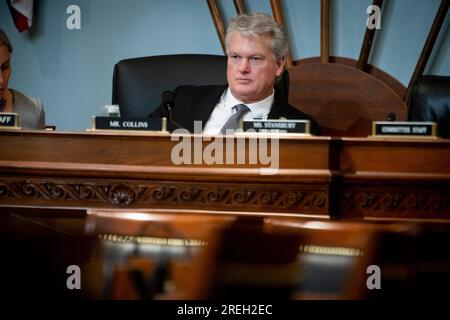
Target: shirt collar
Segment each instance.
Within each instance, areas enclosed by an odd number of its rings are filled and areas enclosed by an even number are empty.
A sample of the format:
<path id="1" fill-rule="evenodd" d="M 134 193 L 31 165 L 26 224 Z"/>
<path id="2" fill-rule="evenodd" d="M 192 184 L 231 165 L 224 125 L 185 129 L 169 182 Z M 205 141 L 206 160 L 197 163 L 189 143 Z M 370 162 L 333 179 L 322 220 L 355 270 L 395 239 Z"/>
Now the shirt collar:
<path id="1" fill-rule="evenodd" d="M 255 116 L 259 116 L 263 119 L 265 119 L 270 111 L 271 108 L 274 101 L 274 96 L 275 92 L 273 90 L 271 95 L 263 100 L 253 103 L 248 104 L 241 101 L 235 98 L 231 92 L 230 88 L 227 88 L 225 96 L 225 108 L 228 110 L 232 109 L 236 105 L 241 104 L 245 104 L 249 108 L 251 113 Z"/>

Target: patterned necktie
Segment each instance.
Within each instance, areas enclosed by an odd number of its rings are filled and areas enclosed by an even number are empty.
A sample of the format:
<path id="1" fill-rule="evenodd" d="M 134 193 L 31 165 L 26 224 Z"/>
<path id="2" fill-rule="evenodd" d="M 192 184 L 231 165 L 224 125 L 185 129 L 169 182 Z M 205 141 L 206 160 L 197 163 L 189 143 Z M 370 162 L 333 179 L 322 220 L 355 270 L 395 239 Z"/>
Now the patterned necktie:
<path id="1" fill-rule="evenodd" d="M 239 104 L 237 105 L 232 108 L 236 110 L 236 113 L 232 115 L 224 125 L 221 130 L 220 133 L 225 135 L 227 128 L 228 130 L 233 129 L 237 129 L 239 126 L 240 121 L 244 114 L 250 111 L 250 109 L 244 104 Z"/>

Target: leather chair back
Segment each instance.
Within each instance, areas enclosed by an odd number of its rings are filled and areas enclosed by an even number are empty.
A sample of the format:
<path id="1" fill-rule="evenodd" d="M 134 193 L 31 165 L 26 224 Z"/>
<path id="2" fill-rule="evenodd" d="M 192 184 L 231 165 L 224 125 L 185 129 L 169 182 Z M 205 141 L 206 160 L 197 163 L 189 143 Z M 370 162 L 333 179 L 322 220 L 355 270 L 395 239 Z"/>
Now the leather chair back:
<path id="1" fill-rule="evenodd" d="M 145 57 L 123 60 L 115 64 L 113 80 L 113 93 L 112 100 L 113 104 L 119 104 L 122 116 L 133 117 L 146 116 L 158 107 L 161 102 L 161 93 L 166 90 L 174 90 L 177 86 L 185 84 L 198 85 L 203 85 L 226 84 L 226 56 L 193 54 L 181 54 L 179 55 L 169 55 Z"/>
<path id="2" fill-rule="evenodd" d="M 226 76 L 227 57 L 219 55 L 197 54 L 178 54 L 174 55 L 166 55 L 135 58 L 123 60 L 117 63 L 114 67 L 112 97 L 112 103 L 120 106 L 121 116 L 132 117 L 146 116 L 156 109 L 161 104 L 161 93 L 167 90 L 172 90 L 181 85 L 223 85 L 227 83 Z M 288 97 L 289 82 L 286 70 L 277 82 L 277 86 L 283 97 Z"/>
<path id="3" fill-rule="evenodd" d="M 409 104 L 408 121 L 432 121 L 437 123 L 438 127 L 438 135 L 444 138 L 450 138 L 450 76 L 423 75 L 416 80 L 410 97 Z"/>

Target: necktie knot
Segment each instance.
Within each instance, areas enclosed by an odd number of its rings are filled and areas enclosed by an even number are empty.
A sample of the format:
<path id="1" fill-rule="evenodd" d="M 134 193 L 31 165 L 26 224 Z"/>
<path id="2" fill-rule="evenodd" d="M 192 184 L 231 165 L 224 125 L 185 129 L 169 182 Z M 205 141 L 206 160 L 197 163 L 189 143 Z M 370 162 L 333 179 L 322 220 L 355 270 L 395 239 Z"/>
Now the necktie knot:
<path id="1" fill-rule="evenodd" d="M 243 104 L 240 104 L 236 105 L 232 108 L 236 110 L 236 113 L 243 114 L 245 112 L 250 111 L 250 110 L 247 105 Z"/>
<path id="2" fill-rule="evenodd" d="M 239 126 L 240 121 L 245 114 L 250 111 L 250 110 L 247 105 L 243 104 L 239 104 L 233 107 L 236 111 L 237 112 L 230 117 L 222 128 L 220 132 L 221 134 L 225 134 L 227 130 L 234 130 L 238 128 Z"/>

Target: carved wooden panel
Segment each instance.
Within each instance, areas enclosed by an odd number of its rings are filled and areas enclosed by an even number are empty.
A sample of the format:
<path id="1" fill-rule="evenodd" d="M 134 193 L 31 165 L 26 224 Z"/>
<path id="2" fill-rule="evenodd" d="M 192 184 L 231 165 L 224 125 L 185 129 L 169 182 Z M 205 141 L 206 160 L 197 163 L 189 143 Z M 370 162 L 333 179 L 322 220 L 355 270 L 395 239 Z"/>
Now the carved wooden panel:
<path id="1" fill-rule="evenodd" d="M 344 192 L 342 200 L 342 217 L 348 216 L 396 218 L 450 219 L 450 190 L 416 190 L 418 191 L 408 190 L 387 191 L 379 190 L 358 190 L 349 190 Z"/>
<path id="2" fill-rule="evenodd" d="M 442 139 L 429 140 L 423 139 L 384 139 L 380 138 L 366 139 L 352 139 L 342 139 L 339 161 L 340 174 L 339 181 L 339 213 L 341 217 L 353 217 L 397 219 L 402 218 L 444 220 L 450 219 L 450 209 L 449 205 L 450 193 L 450 142 Z"/>
<path id="3" fill-rule="evenodd" d="M 450 179 L 450 140 L 439 140 L 377 138 L 302 138 L 292 137 L 280 139 L 279 170 L 275 175 L 262 175 L 258 166 L 246 164 L 230 165 L 195 165 L 177 166 L 171 162 L 170 155 L 174 142 L 167 136 L 134 136 L 130 134 L 87 134 L 20 132 L 0 132 L 0 143 L 3 147 L 0 157 L 0 207 L 75 208 L 167 209 L 179 212 L 186 210 L 201 210 L 208 212 L 264 213 L 348 217 L 361 217 L 450 219 L 448 206 Z"/>
<path id="4" fill-rule="evenodd" d="M 305 185 L 271 185 L 259 186 L 255 185 L 223 184 L 219 186 L 205 183 L 161 183 L 106 181 L 82 181 L 51 179 L 33 179 L 1 178 L 0 183 L 0 200 L 9 204 L 20 204 L 25 202 L 31 205 L 58 205 L 71 206 L 135 208 L 168 207 L 173 208 L 214 208 L 224 210 L 230 209 L 248 211 L 291 212 L 289 213 L 328 214 L 328 194 L 327 187 L 321 186 L 317 187 Z"/>

